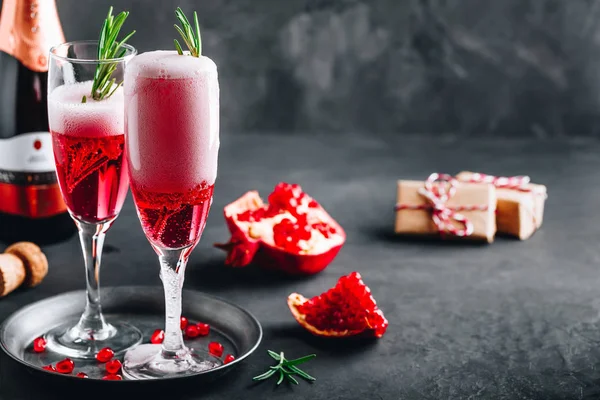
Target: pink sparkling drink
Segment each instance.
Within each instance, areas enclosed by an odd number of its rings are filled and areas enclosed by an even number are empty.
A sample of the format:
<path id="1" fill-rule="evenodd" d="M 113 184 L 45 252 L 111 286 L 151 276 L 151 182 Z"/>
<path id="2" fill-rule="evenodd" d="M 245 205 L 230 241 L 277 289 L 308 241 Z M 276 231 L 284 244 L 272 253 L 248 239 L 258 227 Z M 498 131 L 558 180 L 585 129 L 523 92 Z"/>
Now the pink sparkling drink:
<path id="1" fill-rule="evenodd" d="M 126 144 L 133 197 L 144 232 L 154 248 L 168 249 L 193 248 L 198 242 L 204 229 L 212 200 L 214 184 L 216 179 L 219 142 L 219 91 L 217 69 L 213 61 L 206 57 L 181 56 L 174 51 L 154 51 L 138 55 L 127 66 L 125 91 Z"/>
<path id="2" fill-rule="evenodd" d="M 53 143 L 53 148 L 59 185 L 68 209 L 74 217 L 81 221 L 89 223 L 97 223 L 114 219 L 120 211 L 126 196 L 129 182 L 124 151 L 123 91 L 120 87 L 110 98 L 98 102 L 91 99 L 90 95 L 92 82 L 88 81 L 60 86 L 53 91 L 48 98 L 49 122 Z M 89 98 L 85 104 L 80 101 L 85 94 Z"/>

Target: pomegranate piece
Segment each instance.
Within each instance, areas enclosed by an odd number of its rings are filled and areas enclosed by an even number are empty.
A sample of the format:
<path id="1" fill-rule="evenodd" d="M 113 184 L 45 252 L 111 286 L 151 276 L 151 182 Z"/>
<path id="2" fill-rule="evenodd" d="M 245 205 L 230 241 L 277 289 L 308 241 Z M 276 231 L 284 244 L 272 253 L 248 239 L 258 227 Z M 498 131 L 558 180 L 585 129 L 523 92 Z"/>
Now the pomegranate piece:
<path id="1" fill-rule="evenodd" d="M 76 375 L 76 377 L 83 378 L 89 378 L 87 374 L 83 372 L 78 372 Z"/>
<path id="2" fill-rule="evenodd" d="M 122 366 L 122 363 L 118 359 L 114 359 L 109 361 L 105 364 L 105 367 L 106 371 L 110 374 L 117 374 L 120 370 Z"/>
<path id="3" fill-rule="evenodd" d="M 201 336 L 208 336 L 210 332 L 210 325 L 208 324 L 199 322 L 199 323 L 196 324 L 196 326 L 198 330 L 198 335 Z"/>
<path id="4" fill-rule="evenodd" d="M 364 283 L 361 276 L 357 271 L 352 273 L 339 279 L 335 287 L 318 296 L 308 299 L 297 293 L 292 293 L 288 298 L 288 305 L 293 315 L 300 325 L 317 336 L 340 337 L 359 335 L 382 337 L 385 333 L 389 323 L 384 316 L 383 312 L 378 308 L 369 288 Z"/>
<path id="5" fill-rule="evenodd" d="M 53 372 L 57 372 L 56 368 L 52 365 L 51 364 L 49 365 L 42 366 L 42 369 Z"/>
<path id="6" fill-rule="evenodd" d="M 74 369 L 74 362 L 70 358 L 66 358 L 62 360 L 58 362 L 57 362 L 55 367 L 56 371 L 62 374 L 70 374 Z"/>
<path id="7" fill-rule="evenodd" d="M 95 357 L 97 361 L 103 363 L 107 362 L 112 359 L 114 355 L 114 351 L 110 348 L 108 347 L 104 347 L 106 348 L 103 348 L 97 353 Z"/>
<path id="8" fill-rule="evenodd" d="M 44 352 L 46 348 L 47 343 L 45 339 L 43 337 L 39 337 L 33 340 L 33 348 L 34 352 L 39 353 Z"/>
<path id="9" fill-rule="evenodd" d="M 154 344 L 161 344 L 164 340 L 165 334 L 163 330 L 161 329 L 156 329 L 153 333 L 150 339 L 151 343 Z"/>
<path id="10" fill-rule="evenodd" d="M 188 320 L 187 318 L 182 316 L 180 320 L 180 329 L 183 330 L 188 326 Z"/>
<path id="11" fill-rule="evenodd" d="M 235 360 L 235 357 L 233 355 L 229 354 L 227 354 L 224 359 L 224 364 L 226 364 L 230 363 Z"/>
<path id="12" fill-rule="evenodd" d="M 199 330 L 197 326 L 195 325 L 188 325 L 185 330 L 185 335 L 186 337 L 191 339 L 195 338 L 199 336 Z"/>
<path id="13" fill-rule="evenodd" d="M 122 379 L 121 375 L 115 374 L 110 374 L 103 377 L 102 380 L 114 380 L 121 381 Z"/>
<path id="14" fill-rule="evenodd" d="M 223 353 L 224 349 L 224 348 L 220 343 L 216 342 L 210 342 L 208 346 L 209 353 L 217 357 L 221 357 Z"/>
<path id="15" fill-rule="evenodd" d="M 249 191 L 237 200 L 226 206 L 223 213 L 232 237 L 227 244 L 215 244 L 215 246 L 228 252 L 225 264 L 234 267 L 243 267 L 253 263 L 266 268 L 279 270 L 296 275 L 306 275 L 318 273 L 327 267 L 337 255 L 346 240 L 346 233 L 329 214 L 297 184 L 279 183 L 268 197 L 269 204 L 264 204 L 257 191 Z"/>

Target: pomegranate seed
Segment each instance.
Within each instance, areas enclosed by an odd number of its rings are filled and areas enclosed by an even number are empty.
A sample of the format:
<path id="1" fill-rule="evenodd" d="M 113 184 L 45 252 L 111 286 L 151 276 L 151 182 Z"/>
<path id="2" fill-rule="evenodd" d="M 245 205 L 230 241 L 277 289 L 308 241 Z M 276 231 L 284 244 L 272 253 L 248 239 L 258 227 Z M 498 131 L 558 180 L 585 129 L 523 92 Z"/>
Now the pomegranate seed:
<path id="1" fill-rule="evenodd" d="M 199 330 L 197 326 L 195 325 L 190 325 L 186 327 L 185 332 L 186 337 L 191 338 L 196 338 L 198 335 L 199 337 Z"/>
<path id="2" fill-rule="evenodd" d="M 187 318 L 182 316 L 180 320 L 180 329 L 183 330 L 188 326 L 188 320 Z"/>
<path id="3" fill-rule="evenodd" d="M 56 372 L 56 368 L 52 365 L 46 365 L 42 367 L 42 369 L 53 372 Z"/>
<path id="4" fill-rule="evenodd" d="M 320 205 L 314 200 L 312 200 L 308 203 L 308 207 L 311 208 L 316 208 Z"/>
<path id="5" fill-rule="evenodd" d="M 115 360 L 111 360 L 105 364 L 106 371 L 110 374 L 117 374 L 121 368 L 122 364 L 121 363 L 118 359 L 113 359 Z"/>
<path id="6" fill-rule="evenodd" d="M 107 362 L 112 359 L 114 355 L 114 351 L 110 348 L 106 347 L 102 349 L 96 354 L 96 358 L 99 362 L 103 363 Z"/>
<path id="7" fill-rule="evenodd" d="M 208 324 L 202 323 L 200 322 L 196 324 L 196 328 L 197 326 L 199 336 L 208 336 L 210 332 L 210 325 Z"/>
<path id="8" fill-rule="evenodd" d="M 163 330 L 161 329 L 156 329 L 152 335 L 150 340 L 152 344 L 161 344 L 164 340 L 164 336 L 165 334 Z"/>
<path id="9" fill-rule="evenodd" d="M 83 372 L 78 372 L 76 375 L 76 377 L 83 378 L 89 378 L 87 374 Z"/>
<path id="10" fill-rule="evenodd" d="M 116 374 L 110 374 L 105 376 L 101 379 L 106 380 L 118 380 L 118 381 L 122 380 L 122 377 L 120 375 Z"/>
<path id="11" fill-rule="evenodd" d="M 217 357 L 221 357 L 221 356 L 223 353 L 224 349 L 222 345 L 220 343 L 216 342 L 210 342 L 208 346 L 209 352 L 211 354 Z"/>
<path id="12" fill-rule="evenodd" d="M 56 363 L 56 371 L 62 374 L 70 374 L 74 369 L 74 361 L 69 358 L 64 358 L 66 359 L 60 361 Z"/>
<path id="13" fill-rule="evenodd" d="M 34 339 L 33 344 L 33 350 L 37 353 L 39 353 L 44 352 L 47 344 L 46 340 L 42 337 L 37 337 L 39 338 Z"/>
<path id="14" fill-rule="evenodd" d="M 224 364 L 227 364 L 235 360 L 235 357 L 233 355 L 229 354 L 228 353 L 224 359 Z"/>

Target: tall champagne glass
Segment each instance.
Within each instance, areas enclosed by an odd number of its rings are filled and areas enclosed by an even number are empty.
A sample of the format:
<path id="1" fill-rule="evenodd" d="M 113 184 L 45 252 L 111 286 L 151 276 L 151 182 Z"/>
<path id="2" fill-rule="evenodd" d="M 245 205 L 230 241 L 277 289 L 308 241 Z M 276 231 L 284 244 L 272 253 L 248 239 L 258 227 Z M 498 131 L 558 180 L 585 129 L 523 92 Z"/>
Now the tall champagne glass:
<path id="1" fill-rule="evenodd" d="M 128 66 L 125 80 L 126 118 L 126 146 L 133 198 L 144 233 L 158 256 L 160 264 L 160 277 L 164 286 L 166 312 L 165 337 L 162 345 L 141 345 L 128 351 L 125 356 L 124 371 L 128 378 L 160 378 L 184 375 L 214 367 L 220 362 L 202 352 L 188 348 L 184 344 L 180 325 L 182 288 L 188 256 L 199 241 L 211 206 L 216 175 L 219 144 L 219 88 L 216 64 L 205 56 L 178 55 L 176 51 L 153 51 L 136 56 Z"/>
<path id="2" fill-rule="evenodd" d="M 117 82 L 123 81 L 126 63 L 137 53 L 133 47 L 125 45 L 126 52 L 123 58 L 111 60 L 97 60 L 98 43 L 94 41 L 81 41 L 62 44 L 51 49 L 48 85 L 48 112 L 57 174 L 62 195 L 70 213 L 78 229 L 84 257 L 87 287 L 86 307 L 78 321 L 68 321 L 47 333 L 48 346 L 54 351 L 76 358 L 93 358 L 100 348 L 109 347 L 118 354 L 141 342 L 142 335 L 136 328 L 126 323 L 115 321 L 107 322 L 102 314 L 99 290 L 100 264 L 105 234 L 118 216 L 126 196 L 129 182 L 124 151 L 124 97 L 122 88 L 117 88 L 113 94 L 101 100 L 95 100 L 90 96 L 94 74 L 98 66 L 115 65 L 115 70 L 111 77 Z"/>

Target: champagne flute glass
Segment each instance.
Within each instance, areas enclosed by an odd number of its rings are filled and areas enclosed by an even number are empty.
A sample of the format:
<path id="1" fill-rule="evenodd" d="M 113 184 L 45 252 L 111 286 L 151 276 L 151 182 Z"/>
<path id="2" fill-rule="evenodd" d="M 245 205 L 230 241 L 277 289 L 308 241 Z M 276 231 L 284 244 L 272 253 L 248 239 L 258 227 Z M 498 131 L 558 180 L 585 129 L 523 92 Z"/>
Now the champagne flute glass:
<path id="1" fill-rule="evenodd" d="M 138 53 L 132 46 L 124 45 L 126 52 L 122 58 L 110 60 L 98 60 L 98 41 L 77 41 L 58 45 L 51 48 L 48 85 L 48 112 L 56 169 L 61 192 L 70 213 L 78 229 L 85 263 L 87 290 L 86 306 L 78 321 L 68 321 L 47 333 L 48 346 L 53 351 L 75 358 L 91 359 L 101 348 L 109 347 L 117 354 L 141 342 L 142 336 L 138 329 L 126 323 L 116 321 L 106 322 L 101 309 L 99 286 L 100 264 L 105 235 L 121 210 L 128 190 L 128 177 L 124 147 L 124 90 L 113 83 L 114 93 L 98 101 L 91 98 L 92 83 L 96 69 L 113 65 L 115 69 L 111 76 L 117 83 L 123 81 L 126 63 Z"/>
<path id="2" fill-rule="evenodd" d="M 217 67 L 212 60 L 204 56 L 179 55 L 174 51 L 153 51 L 136 56 L 128 66 L 125 79 L 126 117 L 126 148 L 133 197 L 144 233 L 158 256 L 160 264 L 160 277 L 164 286 L 166 316 L 165 337 L 162 345 L 143 344 L 126 352 L 123 368 L 125 375 L 132 379 L 147 379 L 180 376 L 212 368 L 222 363 L 205 352 L 187 348 L 184 344 L 180 326 L 182 289 L 187 261 L 191 252 L 200 240 L 212 202 L 214 184 L 216 179 L 219 142 L 219 89 Z"/>

